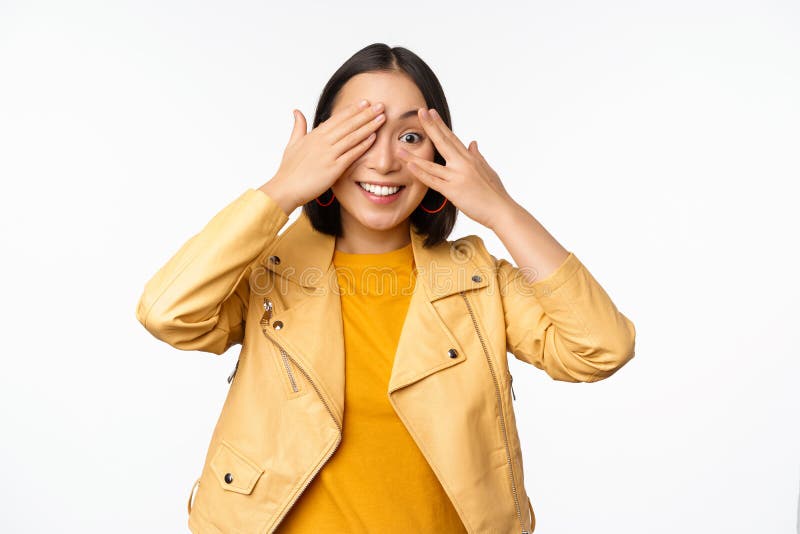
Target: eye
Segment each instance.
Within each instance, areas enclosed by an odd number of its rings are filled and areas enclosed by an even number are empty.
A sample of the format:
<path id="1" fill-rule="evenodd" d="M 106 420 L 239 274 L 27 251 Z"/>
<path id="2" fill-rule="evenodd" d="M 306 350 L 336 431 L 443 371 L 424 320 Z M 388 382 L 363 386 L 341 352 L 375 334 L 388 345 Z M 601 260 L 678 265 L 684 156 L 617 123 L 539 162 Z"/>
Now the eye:
<path id="1" fill-rule="evenodd" d="M 416 142 L 418 143 L 411 143 L 413 144 L 417 144 L 421 142 L 425 139 L 424 138 L 421 134 L 414 132 L 409 132 L 407 133 L 402 135 L 401 138 L 406 138 L 409 136 L 417 136 L 420 140 Z"/>

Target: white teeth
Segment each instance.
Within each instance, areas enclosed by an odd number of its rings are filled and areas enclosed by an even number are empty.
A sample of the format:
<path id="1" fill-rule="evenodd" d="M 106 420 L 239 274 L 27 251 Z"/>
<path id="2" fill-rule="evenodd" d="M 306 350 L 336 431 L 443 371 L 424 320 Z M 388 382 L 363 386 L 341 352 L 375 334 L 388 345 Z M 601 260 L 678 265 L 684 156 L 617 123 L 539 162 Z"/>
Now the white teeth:
<path id="1" fill-rule="evenodd" d="M 358 183 L 362 188 L 376 195 L 380 196 L 384 196 L 391 195 L 395 193 L 402 188 L 398 186 L 391 187 L 387 186 L 381 186 L 365 183 Z"/>

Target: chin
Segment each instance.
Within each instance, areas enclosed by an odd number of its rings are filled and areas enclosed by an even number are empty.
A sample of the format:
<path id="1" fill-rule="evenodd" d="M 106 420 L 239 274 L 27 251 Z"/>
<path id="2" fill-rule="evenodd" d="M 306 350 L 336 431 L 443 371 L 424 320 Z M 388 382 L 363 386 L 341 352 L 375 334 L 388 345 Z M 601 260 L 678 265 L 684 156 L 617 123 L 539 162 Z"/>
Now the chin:
<path id="1" fill-rule="evenodd" d="M 356 218 L 361 225 L 372 230 L 380 231 L 392 229 L 405 220 L 403 217 L 399 217 L 395 214 L 387 213 L 381 214 L 363 214 L 356 217 Z"/>

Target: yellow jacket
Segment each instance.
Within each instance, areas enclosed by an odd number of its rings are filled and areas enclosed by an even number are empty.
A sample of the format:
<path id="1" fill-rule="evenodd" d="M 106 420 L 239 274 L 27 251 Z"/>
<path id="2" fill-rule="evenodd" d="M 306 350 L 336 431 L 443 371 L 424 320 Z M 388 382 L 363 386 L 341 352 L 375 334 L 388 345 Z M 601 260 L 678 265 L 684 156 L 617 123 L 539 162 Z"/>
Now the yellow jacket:
<path id="1" fill-rule="evenodd" d="M 189 492 L 188 525 L 192 533 L 272 533 L 341 441 L 344 388 L 344 345 L 337 279 L 332 260 L 335 238 L 314 230 L 304 212 L 278 236 L 289 216 L 263 191 L 250 188 L 211 219 L 147 282 L 136 309 L 136 317 L 152 335 L 176 348 L 221 354 L 234 344 L 242 344 L 227 397 L 210 441 L 202 471 Z M 599 283 L 572 252 L 550 277 L 530 284 L 513 264 L 489 254 L 480 237 L 471 235 L 427 249 L 421 246 L 424 238 L 412 229 L 410 234 L 418 278 L 399 340 L 387 393 L 391 404 L 437 475 L 469 533 L 531 533 L 536 519 L 524 485 L 522 453 L 517 431 L 507 353 L 542 370 L 557 381 L 593 382 L 610 376 L 634 356 L 635 330 L 633 323 L 619 311 Z"/>

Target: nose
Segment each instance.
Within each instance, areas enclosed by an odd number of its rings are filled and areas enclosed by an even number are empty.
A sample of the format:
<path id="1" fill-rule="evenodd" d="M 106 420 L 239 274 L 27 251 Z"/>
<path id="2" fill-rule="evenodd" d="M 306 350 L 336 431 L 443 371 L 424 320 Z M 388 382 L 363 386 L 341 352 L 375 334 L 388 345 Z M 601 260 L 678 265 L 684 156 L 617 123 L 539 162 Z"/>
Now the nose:
<path id="1" fill-rule="evenodd" d="M 390 134 L 386 132 L 382 132 L 380 127 L 376 133 L 376 139 L 364 154 L 365 162 L 368 167 L 378 173 L 386 174 L 392 171 L 399 170 L 403 162 L 395 153 L 396 147 Z"/>

